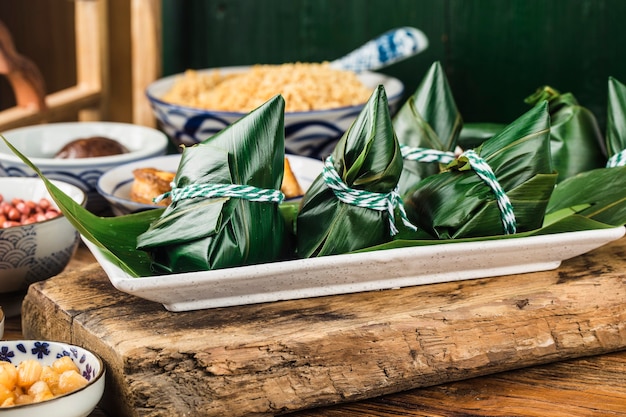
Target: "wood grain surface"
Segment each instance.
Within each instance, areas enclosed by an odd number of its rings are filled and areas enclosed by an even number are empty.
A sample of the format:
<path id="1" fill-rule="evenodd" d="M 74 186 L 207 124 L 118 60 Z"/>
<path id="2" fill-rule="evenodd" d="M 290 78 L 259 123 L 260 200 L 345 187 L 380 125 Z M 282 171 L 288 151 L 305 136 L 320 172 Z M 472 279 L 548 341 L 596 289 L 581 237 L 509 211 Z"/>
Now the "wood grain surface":
<path id="1" fill-rule="evenodd" d="M 626 416 L 626 351 L 565 361 L 538 366 L 408 391 L 353 403 L 315 409 L 289 414 L 290 417 L 368 417 L 417 416 L 476 417 L 480 416 L 503 417 L 517 416 L 532 417 L 559 417 Z"/>
<path id="2" fill-rule="evenodd" d="M 90 265 L 31 286 L 23 303 L 22 322 L 24 336 L 68 341 L 88 347 L 102 356 L 108 368 L 107 391 L 103 406 L 115 416 L 228 415 L 232 416 L 271 415 L 380 397 L 369 405 L 381 408 L 381 416 L 395 402 L 408 404 L 407 393 L 386 395 L 422 387 L 431 387 L 416 394 L 434 406 L 455 391 L 469 415 L 475 407 L 498 411 L 495 390 L 506 393 L 506 384 L 487 378 L 482 392 L 493 392 L 493 404 L 459 381 L 510 370 L 626 349 L 626 264 L 624 239 L 565 262 L 558 270 L 373 292 L 180 313 L 168 312 L 160 305 L 116 291 L 98 265 Z M 521 400 L 519 405 L 540 411 L 551 404 Z M 540 385 L 542 379 L 522 372 L 529 390 Z M 324 409 L 329 416 L 342 414 L 348 404 L 336 411 Z M 616 369 L 624 369 L 623 356 L 617 356 Z M 623 393 L 615 373 L 617 391 Z"/>

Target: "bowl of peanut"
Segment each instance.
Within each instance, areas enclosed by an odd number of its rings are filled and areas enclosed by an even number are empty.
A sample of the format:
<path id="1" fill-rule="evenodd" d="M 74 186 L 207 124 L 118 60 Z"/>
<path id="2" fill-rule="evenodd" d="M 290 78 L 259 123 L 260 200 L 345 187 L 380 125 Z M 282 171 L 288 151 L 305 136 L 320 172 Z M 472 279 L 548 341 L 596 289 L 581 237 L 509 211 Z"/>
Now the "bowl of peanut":
<path id="1" fill-rule="evenodd" d="M 321 159 L 331 153 L 337 141 L 350 126 L 378 85 L 384 85 L 391 113 L 396 111 L 403 97 L 404 85 L 399 79 L 375 72 L 365 71 L 357 73 L 333 68 L 327 63 L 287 63 L 278 65 L 260 65 L 191 70 L 159 79 L 147 86 L 146 93 L 153 111 L 162 128 L 175 145 L 191 145 L 205 140 L 239 119 L 277 94 L 281 94 L 285 100 L 285 153 Z"/>
<path id="2" fill-rule="evenodd" d="M 6 417 L 29 417 L 41 415 L 47 417 L 86 417 L 95 409 L 104 392 L 105 382 L 105 367 L 102 361 L 97 355 L 82 347 L 60 342 L 32 340 L 0 341 L 0 412 Z"/>
<path id="3" fill-rule="evenodd" d="M 31 283 L 44 280 L 58 274 L 67 266 L 77 247 L 80 237 L 78 232 L 61 213 L 48 192 L 43 181 L 39 178 L 21 177 L 0 177 L 0 293 L 8 293 L 26 290 Z M 86 203 L 86 194 L 77 186 L 57 180 L 51 181 L 76 202 L 83 205 Z"/>

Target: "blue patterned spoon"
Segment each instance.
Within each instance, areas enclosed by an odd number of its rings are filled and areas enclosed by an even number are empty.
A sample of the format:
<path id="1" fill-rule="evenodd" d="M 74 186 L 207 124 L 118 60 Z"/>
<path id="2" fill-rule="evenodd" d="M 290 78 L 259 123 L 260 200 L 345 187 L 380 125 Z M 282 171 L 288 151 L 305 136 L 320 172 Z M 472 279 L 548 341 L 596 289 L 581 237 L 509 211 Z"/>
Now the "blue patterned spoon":
<path id="1" fill-rule="evenodd" d="M 380 69 L 420 53 L 428 48 L 428 39 L 422 31 L 412 27 L 402 27 L 390 30 L 371 40 L 359 48 L 340 58 L 330 62 L 330 65 L 334 68 L 350 70 L 357 72 Z"/>

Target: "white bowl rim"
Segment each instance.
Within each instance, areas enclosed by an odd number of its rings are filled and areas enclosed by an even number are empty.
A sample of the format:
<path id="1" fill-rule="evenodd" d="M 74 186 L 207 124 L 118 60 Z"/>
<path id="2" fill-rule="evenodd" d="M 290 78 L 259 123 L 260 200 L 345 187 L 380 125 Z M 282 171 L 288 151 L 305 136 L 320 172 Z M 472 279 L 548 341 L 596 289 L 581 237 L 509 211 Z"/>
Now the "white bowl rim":
<path id="1" fill-rule="evenodd" d="M 88 381 L 88 384 L 78 389 L 61 395 L 55 396 L 47 400 L 39 402 L 24 404 L 17 404 L 13 406 L 5 408 L 0 408 L 0 413 L 4 410 L 25 409 L 32 407 L 42 406 L 42 405 L 77 393 L 85 390 L 95 385 L 101 379 L 105 377 L 106 371 L 104 363 L 100 356 L 88 349 L 81 346 L 63 342 L 37 339 L 21 339 L 19 340 L 6 340 L 0 341 L 0 345 L 11 345 L 16 346 L 21 343 L 32 343 L 36 342 L 45 343 L 69 350 L 73 348 L 79 348 L 92 355 L 99 365 L 99 371 L 92 380 Z"/>
<path id="2" fill-rule="evenodd" d="M 87 193 L 77 186 L 73 184 L 61 180 L 49 179 L 50 182 L 60 187 L 63 192 L 67 194 L 67 192 L 61 188 L 66 187 L 72 190 L 82 197 L 80 202 L 70 196 L 75 201 L 80 205 L 84 206 L 88 198 Z M 3 183 L 18 182 L 26 182 L 41 183 L 43 187 L 47 190 L 41 178 L 37 177 L 0 177 L 0 187 Z M 60 215 L 52 218 L 32 223 L 20 225 L 12 226 L 8 228 L 0 228 L 0 231 L 11 229 L 36 225 L 52 222 L 57 220 L 65 218 L 64 213 L 59 210 Z M 56 204 L 51 198 L 51 203 Z M 7 341 L 0 341 L 1 344 Z"/>
<path id="3" fill-rule="evenodd" d="M 69 126 L 75 127 L 78 126 L 105 126 L 122 128 L 126 127 L 151 134 L 154 138 L 149 141 L 149 146 L 123 154 L 106 156 L 68 159 L 64 159 L 36 157 L 27 157 L 33 164 L 39 168 L 81 168 L 99 166 L 112 166 L 152 156 L 161 152 L 166 152 L 169 141 L 168 136 L 163 132 L 157 129 L 146 126 L 120 122 L 96 121 L 80 121 L 76 122 L 58 122 L 20 127 L 0 132 L 0 135 L 6 139 L 13 146 L 23 153 L 10 139 L 10 135 L 31 130 L 56 129 L 62 129 Z M 15 154 L 11 150 L 7 148 L 7 152 L 0 151 L 0 159 L 15 163 L 24 164 L 22 160 Z"/>
<path id="4" fill-rule="evenodd" d="M 159 79 L 154 81 L 147 86 L 145 92 L 148 99 L 156 103 L 176 109 L 184 110 L 191 113 L 200 114 L 222 115 L 224 117 L 240 117 L 249 113 L 247 112 L 220 111 L 203 109 L 175 104 L 167 102 L 155 96 L 152 90 L 160 85 L 175 81 L 177 77 L 183 76 L 184 73 L 177 73 Z M 285 112 L 285 116 L 314 116 L 318 115 L 322 116 L 326 114 L 337 112 L 357 111 L 363 107 L 365 103 L 357 105 L 339 107 L 330 109 L 307 111 L 303 111 Z M 387 97 L 389 101 L 400 99 L 404 93 L 404 84 L 398 78 L 377 72 L 369 71 L 363 71 L 358 74 L 369 74 L 379 76 L 386 80 L 398 83 L 399 87 L 398 91 Z M 224 67 L 219 67 L 199 69 L 195 70 L 200 73 L 205 73 L 218 70 L 222 70 L 236 72 L 243 72 L 253 66 L 226 66 Z"/>

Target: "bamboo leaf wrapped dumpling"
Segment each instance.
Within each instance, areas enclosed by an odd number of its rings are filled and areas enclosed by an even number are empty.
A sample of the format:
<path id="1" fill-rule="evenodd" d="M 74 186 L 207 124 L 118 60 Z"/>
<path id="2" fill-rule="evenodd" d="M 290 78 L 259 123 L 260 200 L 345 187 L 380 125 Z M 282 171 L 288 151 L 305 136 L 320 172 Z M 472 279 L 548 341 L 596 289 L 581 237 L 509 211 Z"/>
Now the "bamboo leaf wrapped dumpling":
<path id="1" fill-rule="evenodd" d="M 304 258 L 345 253 L 389 241 L 395 231 L 395 211 L 403 215 L 400 199 L 396 189 L 403 165 L 400 149 L 392 126 L 386 94 L 383 86 L 378 86 L 354 122 L 341 138 L 330 156 L 326 159 L 324 173 L 317 177 L 303 197 L 296 222 L 297 256 Z M 344 193 L 337 189 L 343 187 Z"/>
<path id="2" fill-rule="evenodd" d="M 541 105 L 544 100 L 548 100 L 551 123 L 551 148 L 553 165 L 558 174 L 558 182 L 579 173 L 604 166 L 606 161 L 603 148 L 604 140 L 596 119 L 590 110 L 580 105 L 572 93 L 562 93 L 548 86 L 544 86 L 526 98 L 525 102 L 531 105 Z"/>
<path id="3" fill-rule="evenodd" d="M 555 184 L 557 175 L 552 168 L 550 149 L 550 124 L 546 101 L 530 110 L 475 150 L 469 150 L 450 164 L 447 171 L 424 179 L 412 190 L 403 196 L 407 215 L 412 224 L 435 239 L 450 239 L 508 234 L 535 229 L 541 227 L 547 205 Z M 487 179 L 478 174 L 486 169 L 492 172 L 493 178 Z"/>
<path id="4" fill-rule="evenodd" d="M 147 231 L 138 237 L 137 248 L 150 253 L 155 269 L 170 272 L 187 272 L 216 269 L 276 261 L 285 255 L 285 223 L 277 206 L 282 199 L 280 188 L 283 176 L 284 158 L 284 98 L 276 96 L 257 109 L 202 143 L 184 149 L 171 193 L 172 202 L 157 221 L 152 223 Z"/>
<path id="5" fill-rule="evenodd" d="M 398 186 L 401 195 L 424 178 L 442 171 L 441 164 L 446 164 L 454 158 L 454 152 L 463 123 L 445 74 L 440 63 L 435 61 L 414 93 L 399 110 L 393 119 L 393 124 L 404 158 L 403 170 Z"/>
<path id="6" fill-rule="evenodd" d="M 606 145 L 608 158 L 607 167 L 626 166 L 626 86 L 614 77 L 609 77 L 608 90 L 607 122 L 606 137 Z"/>

